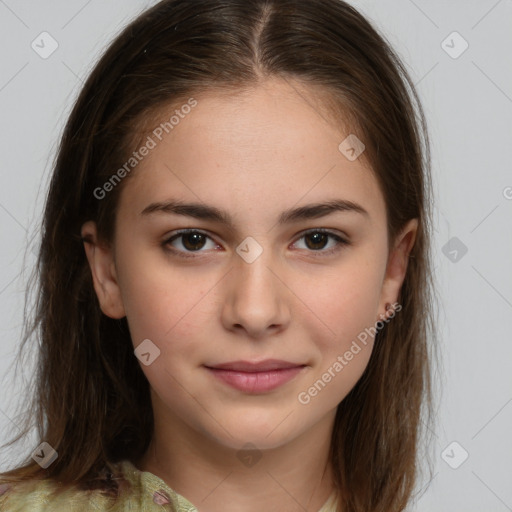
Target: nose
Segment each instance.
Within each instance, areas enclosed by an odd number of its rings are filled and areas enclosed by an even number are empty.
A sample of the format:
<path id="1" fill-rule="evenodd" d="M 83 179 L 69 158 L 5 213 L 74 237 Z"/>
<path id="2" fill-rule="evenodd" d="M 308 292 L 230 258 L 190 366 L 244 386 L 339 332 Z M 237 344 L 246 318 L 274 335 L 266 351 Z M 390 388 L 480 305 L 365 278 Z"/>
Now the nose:
<path id="1" fill-rule="evenodd" d="M 290 319 L 290 291 L 287 287 L 276 262 L 271 260 L 270 250 L 264 250 L 258 258 L 250 264 L 236 254 L 234 261 L 234 265 L 229 274 L 222 314 L 222 323 L 227 330 L 234 331 L 245 331 L 249 337 L 259 339 L 284 330 L 288 326 Z"/>

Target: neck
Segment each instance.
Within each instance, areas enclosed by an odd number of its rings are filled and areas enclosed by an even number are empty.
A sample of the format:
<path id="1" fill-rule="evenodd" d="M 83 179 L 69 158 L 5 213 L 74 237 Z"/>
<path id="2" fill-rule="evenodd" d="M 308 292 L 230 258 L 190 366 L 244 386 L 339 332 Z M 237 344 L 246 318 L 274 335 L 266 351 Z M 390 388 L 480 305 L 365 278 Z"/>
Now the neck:
<path id="1" fill-rule="evenodd" d="M 264 510 L 285 510 L 291 512 L 318 512 L 334 490 L 334 485 L 329 453 L 335 411 L 334 410 L 311 429 L 287 443 L 273 449 L 259 450 L 247 444 L 242 450 L 227 447 L 182 424 L 176 416 L 173 421 L 155 422 L 155 433 L 149 448 L 144 456 L 136 465 L 140 470 L 151 472 L 167 483 L 174 491 L 183 496 L 202 512 L 226 512 L 229 503 L 229 510 L 252 512 Z"/>

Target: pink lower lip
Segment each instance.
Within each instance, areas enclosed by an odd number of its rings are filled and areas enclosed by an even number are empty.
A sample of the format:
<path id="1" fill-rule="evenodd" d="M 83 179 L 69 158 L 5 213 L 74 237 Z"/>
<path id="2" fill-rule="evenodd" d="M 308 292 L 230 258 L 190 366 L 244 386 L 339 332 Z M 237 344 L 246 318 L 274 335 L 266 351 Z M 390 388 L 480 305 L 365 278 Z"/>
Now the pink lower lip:
<path id="1" fill-rule="evenodd" d="M 224 370 L 213 368 L 206 368 L 215 376 L 231 386 L 242 391 L 250 393 L 259 393 L 273 390 L 289 381 L 297 375 L 304 367 L 301 366 L 297 367 L 257 372 L 246 372 L 230 370 Z"/>

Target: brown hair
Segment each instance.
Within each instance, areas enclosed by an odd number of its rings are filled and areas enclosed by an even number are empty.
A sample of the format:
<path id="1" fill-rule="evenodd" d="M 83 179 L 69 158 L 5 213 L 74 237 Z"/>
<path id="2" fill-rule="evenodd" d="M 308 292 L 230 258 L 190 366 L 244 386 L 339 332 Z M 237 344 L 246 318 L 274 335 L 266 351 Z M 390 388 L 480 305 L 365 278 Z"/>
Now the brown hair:
<path id="1" fill-rule="evenodd" d="M 367 159 L 385 197 L 390 242 L 409 219 L 418 218 L 418 231 L 399 298 L 403 310 L 377 334 L 375 348 L 363 376 L 338 407 L 333 436 L 331 458 L 344 512 L 401 511 L 411 499 L 417 478 L 422 421 L 428 426 L 432 416 L 431 360 L 434 334 L 430 256 L 430 151 L 424 115 L 415 88 L 403 64 L 382 35 L 352 7 L 340 0 L 163 0 L 139 16 L 117 36 L 90 74 L 71 112 L 59 146 L 44 211 L 41 246 L 36 270 L 38 287 L 35 314 L 26 325 L 19 353 L 36 330 L 39 338 L 37 372 L 31 408 L 26 410 L 25 430 L 8 444 L 12 444 L 28 433 L 32 419 L 37 422 L 39 438 L 58 450 L 59 456 L 45 471 L 28 456 L 23 466 L 3 474 L 4 481 L 20 481 L 38 478 L 57 480 L 62 489 L 73 484 L 116 491 L 116 482 L 100 476 L 121 459 L 138 460 L 147 450 L 154 426 L 148 383 L 134 354 L 126 319 L 111 319 L 100 311 L 80 233 L 83 222 L 95 220 L 102 240 L 113 241 L 117 204 L 124 180 L 100 201 L 93 194 L 133 152 L 140 137 L 163 107 L 204 91 L 237 90 L 255 86 L 269 76 L 289 79 L 326 93 L 324 103 L 334 119 L 341 111 L 348 115 L 352 132 L 365 142 Z"/>

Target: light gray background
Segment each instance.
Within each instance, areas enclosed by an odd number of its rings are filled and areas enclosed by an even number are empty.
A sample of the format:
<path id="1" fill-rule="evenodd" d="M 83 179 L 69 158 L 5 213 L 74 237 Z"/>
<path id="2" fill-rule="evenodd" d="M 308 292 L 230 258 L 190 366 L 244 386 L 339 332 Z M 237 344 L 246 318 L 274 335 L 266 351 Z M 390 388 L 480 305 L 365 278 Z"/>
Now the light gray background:
<path id="1" fill-rule="evenodd" d="M 440 299 L 440 330 L 443 361 L 443 391 L 434 438 L 436 455 L 433 481 L 421 481 L 426 490 L 411 510 L 444 512 L 463 511 L 498 512 L 512 510 L 512 346 L 510 332 L 512 314 L 512 171 L 510 156 L 512 125 L 512 0 L 380 0 L 351 1 L 380 28 L 407 64 L 426 110 L 432 142 L 434 183 L 436 195 L 434 261 Z M 138 13 L 156 2 L 128 0 L 56 0 L 48 1 L 0 0 L 0 99 L 1 117 L 0 158 L 0 233 L 2 245 L 0 256 L 0 442 L 17 429 L 13 405 L 25 400 L 19 380 L 14 382 L 11 365 L 20 339 L 24 288 L 35 258 L 29 247 L 23 262 L 26 246 L 38 244 L 37 229 L 58 137 L 83 80 L 106 45 Z M 42 59 L 30 46 L 43 31 L 48 31 L 60 46 L 48 59 Z M 10 468 L 21 452 L 29 453 L 40 443 L 35 437 L 18 446 L 18 451 L 0 451 L 0 470 Z M 445 39 L 456 30 L 470 47 L 455 59 L 446 52 L 458 53 L 464 42 L 456 36 Z M 468 251 L 453 253 L 454 245 L 445 245 L 456 236 Z M 29 382 L 35 370 L 27 361 L 23 378 Z M 463 449 L 470 455 L 457 469 L 451 468 L 462 461 Z"/>

